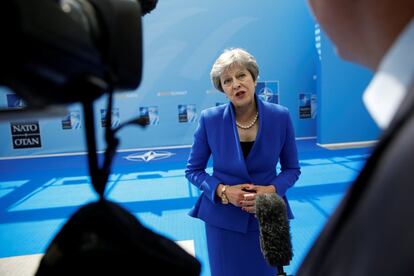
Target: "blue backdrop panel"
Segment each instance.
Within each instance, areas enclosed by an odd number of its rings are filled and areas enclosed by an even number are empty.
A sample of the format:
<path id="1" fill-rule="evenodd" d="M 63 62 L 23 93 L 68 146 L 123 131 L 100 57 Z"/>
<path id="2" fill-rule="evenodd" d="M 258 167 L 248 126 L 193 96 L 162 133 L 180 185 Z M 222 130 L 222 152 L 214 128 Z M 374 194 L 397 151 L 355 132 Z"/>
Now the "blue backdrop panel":
<path id="1" fill-rule="evenodd" d="M 200 111 L 205 108 L 227 102 L 223 94 L 213 89 L 209 77 L 210 68 L 215 59 L 226 47 L 243 47 L 255 56 L 260 67 L 259 82 L 277 83 L 278 102 L 290 109 L 297 137 L 316 136 L 316 117 L 300 118 L 301 95 L 316 98 L 316 83 L 315 79 L 317 55 L 314 45 L 314 25 L 313 20 L 304 1 L 280 1 L 264 0 L 260 2 L 228 0 L 194 1 L 172 0 L 159 2 L 157 8 L 143 18 L 143 39 L 144 59 L 143 78 L 140 87 L 135 91 L 116 94 L 113 113 L 116 125 L 137 116 L 146 116 L 151 123 L 145 130 L 130 126 L 119 133 L 121 140 L 120 149 L 142 148 L 191 144 Z M 75 152 L 85 151 L 84 134 L 84 120 L 81 107 L 75 104 L 69 107 L 69 113 L 62 118 L 42 119 L 37 121 L 41 133 L 28 133 L 32 136 L 40 134 L 41 146 L 37 147 L 15 149 L 9 121 L 0 123 L 0 134 L 2 138 L 0 149 L 0 157 Z M 105 148 L 101 118 L 106 112 L 106 102 L 103 98 L 95 103 L 96 125 L 99 151 Z M 6 93 L 1 93 L 0 103 L 3 107 L 8 105 Z"/>
<path id="2" fill-rule="evenodd" d="M 319 104 L 319 116 L 317 122 L 317 142 L 320 144 L 326 144 L 367 141 L 377 139 L 380 131 L 370 116 L 362 102 L 362 94 L 372 77 L 372 73 L 366 69 L 354 64 L 345 61 L 339 58 L 335 52 L 334 46 L 324 33 L 321 33 L 320 39 L 321 43 L 321 58 L 319 66 L 318 94 Z"/>

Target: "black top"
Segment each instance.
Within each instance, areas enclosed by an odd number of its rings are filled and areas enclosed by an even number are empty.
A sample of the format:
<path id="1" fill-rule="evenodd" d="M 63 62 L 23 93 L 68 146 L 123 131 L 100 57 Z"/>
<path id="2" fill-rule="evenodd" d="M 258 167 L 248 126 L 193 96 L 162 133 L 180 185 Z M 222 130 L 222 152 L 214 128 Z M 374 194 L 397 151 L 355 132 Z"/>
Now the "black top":
<path id="1" fill-rule="evenodd" d="M 254 143 L 254 141 L 250 141 L 246 142 L 240 142 L 241 147 L 243 152 L 244 158 L 245 158 L 245 160 L 248 155 Z"/>

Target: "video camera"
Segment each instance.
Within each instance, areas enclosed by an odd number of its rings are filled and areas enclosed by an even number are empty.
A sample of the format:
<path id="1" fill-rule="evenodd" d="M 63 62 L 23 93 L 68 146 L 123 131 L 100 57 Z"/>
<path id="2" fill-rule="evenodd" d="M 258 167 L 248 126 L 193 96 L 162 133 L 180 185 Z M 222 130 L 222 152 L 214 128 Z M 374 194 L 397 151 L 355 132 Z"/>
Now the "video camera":
<path id="1" fill-rule="evenodd" d="M 97 162 L 93 105 L 94 100 L 107 92 L 108 96 L 108 110 L 112 110 L 112 99 L 114 91 L 132 90 L 138 87 L 141 79 L 142 63 L 142 40 L 141 17 L 156 8 L 157 0 L 3 0 L 0 5 L 0 34 L 2 38 L 0 45 L 0 84 L 9 88 L 25 101 L 26 108 L 0 110 L 4 117 L 15 119 L 26 116 L 37 116 L 49 112 L 51 116 L 63 116 L 66 110 L 63 105 L 78 102 L 83 104 L 88 152 L 89 168 L 95 190 L 102 198 L 110 168 L 111 162 L 119 141 L 114 135 L 119 129 L 130 124 L 147 125 L 142 119 L 133 119 L 114 129 L 107 127 L 105 133 L 107 145 L 104 166 L 100 169 Z M 111 112 L 108 112 L 106 120 L 111 127 Z"/>
<path id="2" fill-rule="evenodd" d="M 41 260 L 36 276 L 61 275 L 123 275 L 140 273 L 142 269 L 156 275 L 172 274 L 183 275 L 199 275 L 201 270 L 200 263 L 192 256 L 174 242 L 146 228 L 130 213 L 119 205 L 105 198 L 105 189 L 111 169 L 111 164 L 120 140 L 114 134 L 123 127 L 130 124 L 145 126 L 147 122 L 143 118 L 132 119 L 115 128 L 111 127 L 111 112 L 107 112 L 106 119 L 105 139 L 107 143 L 103 163 L 98 162 L 95 137 L 94 101 L 103 94 L 108 93 L 108 110 L 112 110 L 113 91 L 132 90 L 140 85 L 142 66 L 142 42 L 141 17 L 155 8 L 158 0 L 52 0 L 2 0 L 0 6 L 0 84 L 9 88 L 24 100 L 29 109 L 42 111 L 53 105 L 62 106 L 70 103 L 81 102 L 84 112 L 89 171 L 93 187 L 99 196 L 98 200 L 80 207 L 65 224 L 52 241 Z"/>
<path id="3" fill-rule="evenodd" d="M 0 6 L 0 33 L 2 37 L 0 45 L 0 84 L 8 87 L 21 97 L 29 106 L 36 107 L 46 106 L 50 104 L 57 104 L 90 101 L 95 99 L 107 91 L 109 86 L 118 91 L 134 89 L 138 87 L 141 79 L 142 61 L 142 44 L 141 17 L 156 7 L 157 0 L 32 0 L 3 0 Z M 87 83 L 97 89 L 89 89 L 87 93 L 79 89 Z"/>

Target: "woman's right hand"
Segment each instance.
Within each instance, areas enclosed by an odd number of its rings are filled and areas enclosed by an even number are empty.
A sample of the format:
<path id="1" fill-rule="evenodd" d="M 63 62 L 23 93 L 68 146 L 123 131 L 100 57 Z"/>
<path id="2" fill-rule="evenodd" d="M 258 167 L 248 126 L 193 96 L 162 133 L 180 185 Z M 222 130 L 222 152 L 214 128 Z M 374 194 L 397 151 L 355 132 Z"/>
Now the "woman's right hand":
<path id="1" fill-rule="evenodd" d="M 246 194 L 250 194 L 249 190 L 252 190 L 254 187 L 254 185 L 247 183 L 243 183 L 245 184 L 232 185 L 232 186 L 228 185 L 226 189 L 225 193 L 230 203 L 238 207 L 241 207 L 241 201 L 243 201 L 245 197 L 243 196 Z M 221 191 L 224 184 L 219 184 L 216 192 L 219 197 L 221 197 Z"/>

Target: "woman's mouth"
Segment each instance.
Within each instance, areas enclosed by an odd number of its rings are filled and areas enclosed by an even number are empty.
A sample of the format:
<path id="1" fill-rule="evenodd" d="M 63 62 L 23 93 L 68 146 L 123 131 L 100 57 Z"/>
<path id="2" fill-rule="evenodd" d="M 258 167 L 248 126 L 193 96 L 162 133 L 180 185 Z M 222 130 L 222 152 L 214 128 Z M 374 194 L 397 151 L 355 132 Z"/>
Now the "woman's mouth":
<path id="1" fill-rule="evenodd" d="M 245 92 L 246 91 L 240 91 L 238 92 L 234 95 L 238 98 L 240 98 L 244 96 Z"/>

